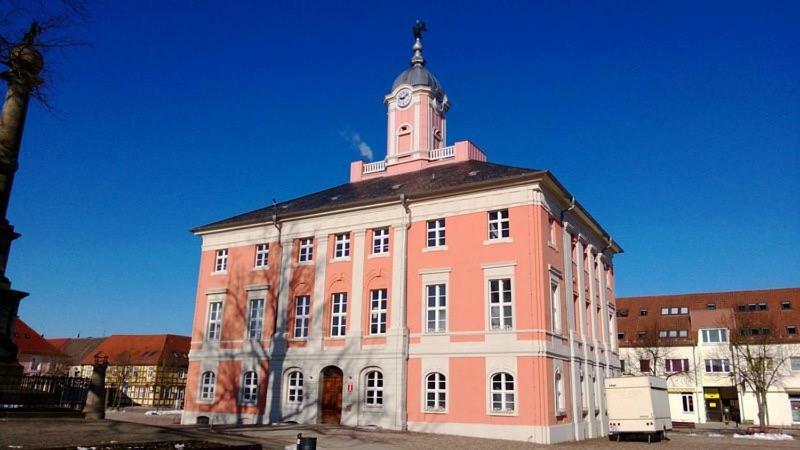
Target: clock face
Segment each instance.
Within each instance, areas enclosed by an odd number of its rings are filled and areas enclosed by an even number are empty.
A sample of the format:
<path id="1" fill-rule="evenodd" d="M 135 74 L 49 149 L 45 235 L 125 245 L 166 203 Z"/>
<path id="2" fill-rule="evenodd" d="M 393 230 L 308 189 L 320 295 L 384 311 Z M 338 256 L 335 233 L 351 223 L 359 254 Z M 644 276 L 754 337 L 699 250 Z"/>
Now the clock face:
<path id="1" fill-rule="evenodd" d="M 411 101 L 411 91 L 408 89 L 403 88 L 405 89 L 400 90 L 397 95 L 398 103 L 398 104 L 401 108 L 409 105 Z"/>

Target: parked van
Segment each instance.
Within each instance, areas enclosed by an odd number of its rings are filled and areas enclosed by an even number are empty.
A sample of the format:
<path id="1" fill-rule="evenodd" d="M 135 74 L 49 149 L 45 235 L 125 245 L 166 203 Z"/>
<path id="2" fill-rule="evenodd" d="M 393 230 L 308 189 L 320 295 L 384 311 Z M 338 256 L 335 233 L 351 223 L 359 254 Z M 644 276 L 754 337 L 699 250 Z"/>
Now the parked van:
<path id="1" fill-rule="evenodd" d="M 628 434 L 646 435 L 649 441 L 660 441 L 666 432 L 672 430 L 672 426 L 666 380 L 657 377 L 647 376 L 627 376 L 621 377 L 606 378 L 605 382 L 609 427 L 609 440 L 619 440 L 621 436 Z"/>

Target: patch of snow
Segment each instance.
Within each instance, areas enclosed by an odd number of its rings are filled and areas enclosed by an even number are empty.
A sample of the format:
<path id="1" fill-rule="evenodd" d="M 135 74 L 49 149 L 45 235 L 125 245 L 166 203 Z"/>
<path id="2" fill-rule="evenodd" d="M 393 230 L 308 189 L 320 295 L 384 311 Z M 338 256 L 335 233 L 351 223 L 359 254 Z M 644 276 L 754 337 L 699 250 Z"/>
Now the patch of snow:
<path id="1" fill-rule="evenodd" d="M 24 447 L 21 445 L 8 445 L 9 448 L 13 448 L 17 449 L 22 448 Z"/>
<path id="2" fill-rule="evenodd" d="M 751 435 L 738 434 L 734 435 L 734 438 L 749 439 L 763 440 L 786 441 L 795 439 L 791 435 L 779 433 L 755 433 Z"/>
<path id="3" fill-rule="evenodd" d="M 178 415 L 182 414 L 183 410 L 150 410 L 152 411 L 147 411 L 143 414 L 150 416 L 157 415 Z"/>
<path id="4" fill-rule="evenodd" d="M 724 435 L 723 434 L 715 433 L 708 433 L 707 437 L 724 437 Z"/>
<path id="5" fill-rule="evenodd" d="M 174 445 L 174 448 L 177 450 L 182 450 L 186 444 L 178 443 Z"/>
<path id="6" fill-rule="evenodd" d="M 697 436 L 697 433 L 689 433 L 688 436 Z"/>

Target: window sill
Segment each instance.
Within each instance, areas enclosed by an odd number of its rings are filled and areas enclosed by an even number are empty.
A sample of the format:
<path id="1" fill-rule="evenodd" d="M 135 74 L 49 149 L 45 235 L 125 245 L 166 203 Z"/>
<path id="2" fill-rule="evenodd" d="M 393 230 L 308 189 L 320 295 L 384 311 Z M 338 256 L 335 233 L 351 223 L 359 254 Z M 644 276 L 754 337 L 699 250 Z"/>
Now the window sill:
<path id="1" fill-rule="evenodd" d="M 307 337 L 291 337 L 287 339 L 287 340 L 291 342 L 302 342 L 307 341 L 310 339 Z"/>
<path id="2" fill-rule="evenodd" d="M 483 241 L 483 246 L 491 245 L 509 243 L 513 243 L 513 239 L 510 237 L 505 237 L 507 238 L 502 238 L 488 239 Z"/>
<path id="3" fill-rule="evenodd" d="M 441 336 L 446 335 L 449 333 L 445 330 L 437 331 L 430 330 L 426 330 L 423 334 L 423 335 L 430 336 Z"/>
<path id="4" fill-rule="evenodd" d="M 383 252 L 381 253 L 373 253 L 367 256 L 368 259 L 377 258 L 383 258 L 391 256 L 389 252 Z"/>
<path id="5" fill-rule="evenodd" d="M 422 410 L 422 413 L 427 414 L 447 414 L 449 410 L 445 409 L 435 409 L 431 408 L 431 409 L 426 408 Z"/>
<path id="6" fill-rule="evenodd" d="M 347 257 L 343 257 L 333 258 L 329 261 L 330 263 L 347 262 L 351 261 L 351 257 L 349 256 L 345 256 Z"/>
<path id="7" fill-rule="evenodd" d="M 502 411 L 490 410 L 487 414 L 487 415 L 496 416 L 518 416 L 518 415 L 517 411 L 513 410 L 506 410 Z"/>
<path id="8" fill-rule="evenodd" d="M 423 253 L 441 251 L 447 251 L 448 249 L 447 245 L 442 245 L 444 246 L 424 247 L 422 250 Z"/>
<path id="9" fill-rule="evenodd" d="M 298 261 L 296 264 L 296 266 L 309 266 L 314 264 L 314 261 L 312 260 L 308 261 Z"/>
<path id="10" fill-rule="evenodd" d="M 213 404 L 214 400 L 213 398 L 211 399 L 199 399 L 198 397 L 197 402 L 199 404 L 204 404 L 208 405 Z"/>
<path id="11" fill-rule="evenodd" d="M 364 404 L 364 410 L 369 411 L 382 411 L 384 410 L 384 406 L 382 405 L 378 405 Z"/>
<path id="12" fill-rule="evenodd" d="M 224 271 L 213 271 L 211 274 L 211 276 L 220 276 L 227 275 L 227 270 L 222 270 Z"/>
<path id="13" fill-rule="evenodd" d="M 257 266 L 252 268 L 252 271 L 265 271 L 269 269 L 269 268 L 268 264 L 267 266 Z"/>

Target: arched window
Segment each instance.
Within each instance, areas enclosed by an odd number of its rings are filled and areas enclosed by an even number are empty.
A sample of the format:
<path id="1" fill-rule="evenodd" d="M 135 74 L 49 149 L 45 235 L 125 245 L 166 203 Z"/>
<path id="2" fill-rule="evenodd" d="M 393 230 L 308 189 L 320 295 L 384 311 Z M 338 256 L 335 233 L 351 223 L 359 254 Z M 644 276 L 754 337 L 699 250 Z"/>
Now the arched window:
<path id="1" fill-rule="evenodd" d="M 302 403 L 304 394 L 303 389 L 303 375 L 300 371 L 296 370 L 289 373 L 287 377 L 287 387 L 287 401 L 290 403 Z"/>
<path id="2" fill-rule="evenodd" d="M 242 403 L 256 403 L 258 394 L 258 379 L 256 371 L 246 371 L 243 376 L 242 391 L 241 395 Z"/>
<path id="3" fill-rule="evenodd" d="M 215 375 L 213 371 L 207 371 L 202 374 L 201 379 L 200 400 L 209 401 L 214 399 L 215 387 Z"/>
<path id="4" fill-rule="evenodd" d="M 502 372 L 493 375 L 491 378 L 491 403 L 493 412 L 511 412 L 515 411 L 515 389 L 513 376 L 507 373 Z"/>
<path id="5" fill-rule="evenodd" d="M 564 382 L 562 374 L 560 369 L 556 369 L 554 379 L 555 398 L 555 402 L 556 410 L 558 414 L 565 412 L 565 401 Z"/>
<path id="6" fill-rule="evenodd" d="M 365 379 L 365 401 L 368 406 L 383 406 L 383 374 L 379 371 L 375 370 L 367 373 Z"/>
<path id="7" fill-rule="evenodd" d="M 425 406 L 426 410 L 446 410 L 446 378 L 443 374 L 436 372 L 427 374 L 425 386 L 425 397 L 426 395 Z"/>

